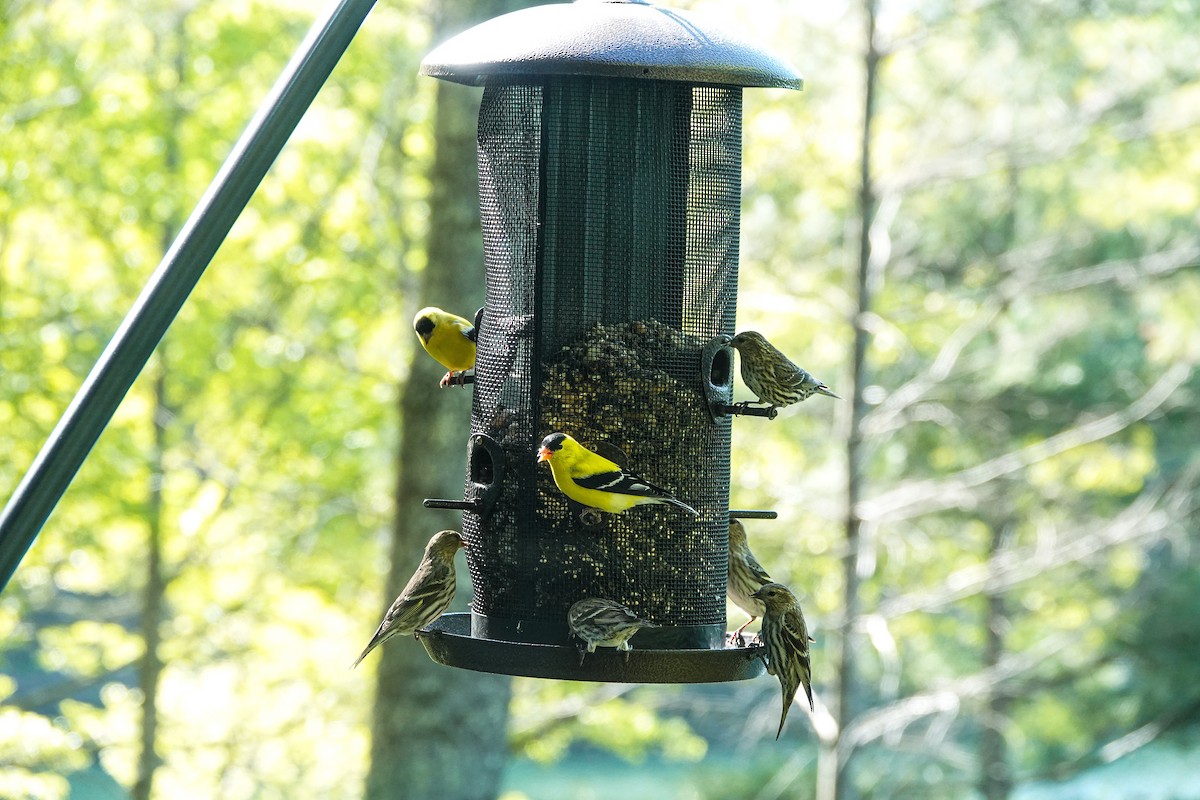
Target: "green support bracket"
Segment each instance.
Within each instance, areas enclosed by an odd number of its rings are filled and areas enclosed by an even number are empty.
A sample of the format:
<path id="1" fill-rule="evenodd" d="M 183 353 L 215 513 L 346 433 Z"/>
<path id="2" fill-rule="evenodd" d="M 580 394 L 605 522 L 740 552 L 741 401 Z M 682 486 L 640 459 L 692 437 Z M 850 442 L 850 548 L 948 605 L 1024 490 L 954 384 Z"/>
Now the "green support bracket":
<path id="1" fill-rule="evenodd" d="M 338 0 L 325 17 L 315 23 L 230 154 L 59 421 L 0 516 L 0 592 L 4 588 L 44 524 L 265 175 L 373 7 L 376 0 Z"/>

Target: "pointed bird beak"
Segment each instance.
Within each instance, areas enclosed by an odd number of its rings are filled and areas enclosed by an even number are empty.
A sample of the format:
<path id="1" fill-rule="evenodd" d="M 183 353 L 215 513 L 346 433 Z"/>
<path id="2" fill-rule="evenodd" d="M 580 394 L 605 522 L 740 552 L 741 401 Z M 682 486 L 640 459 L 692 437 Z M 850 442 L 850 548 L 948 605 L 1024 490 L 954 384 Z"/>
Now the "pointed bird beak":
<path id="1" fill-rule="evenodd" d="M 815 389 L 817 393 L 825 395 L 837 399 L 842 399 L 841 397 L 830 390 L 824 386 L 820 386 Z"/>
<path id="2" fill-rule="evenodd" d="M 537 462 L 540 463 L 544 461 L 549 461 L 552 457 L 552 452 L 546 447 L 541 447 L 538 452 Z"/>

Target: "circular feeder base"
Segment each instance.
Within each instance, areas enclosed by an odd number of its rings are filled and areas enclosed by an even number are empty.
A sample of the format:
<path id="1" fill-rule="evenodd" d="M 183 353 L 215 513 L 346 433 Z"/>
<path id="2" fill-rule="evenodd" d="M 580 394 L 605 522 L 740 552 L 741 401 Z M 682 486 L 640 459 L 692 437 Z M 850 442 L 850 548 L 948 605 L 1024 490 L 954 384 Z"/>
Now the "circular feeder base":
<path id="1" fill-rule="evenodd" d="M 433 661 L 444 665 L 483 672 L 553 679 L 629 683 L 705 683 L 752 679 L 765 673 L 764 647 L 758 644 L 718 649 L 638 649 L 634 639 L 634 649 L 624 652 L 609 648 L 599 648 L 579 662 L 579 650 L 569 646 L 516 642 L 472 637 L 470 613 L 444 614 L 416 635 Z"/>

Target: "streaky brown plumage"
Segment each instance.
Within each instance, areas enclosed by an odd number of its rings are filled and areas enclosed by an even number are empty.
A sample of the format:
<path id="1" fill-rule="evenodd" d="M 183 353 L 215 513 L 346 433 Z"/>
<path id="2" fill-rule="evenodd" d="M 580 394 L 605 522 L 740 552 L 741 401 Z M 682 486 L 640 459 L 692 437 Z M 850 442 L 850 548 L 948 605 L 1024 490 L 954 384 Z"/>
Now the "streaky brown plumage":
<path id="1" fill-rule="evenodd" d="M 783 353 L 766 340 L 760 333 L 753 331 L 743 331 L 733 337 L 729 344 L 739 352 L 740 372 L 744 383 L 758 398 L 758 402 L 774 407 L 782 408 L 802 401 L 815 393 L 841 399 L 829 387 L 795 364 Z"/>
<path id="2" fill-rule="evenodd" d="M 579 664 L 583 665 L 585 654 L 594 652 L 597 646 L 614 647 L 625 652 L 628 660 L 628 653 L 632 648 L 628 640 L 640 630 L 649 627 L 659 627 L 654 623 L 641 618 L 627 607 L 606 598 L 584 598 L 573 604 L 568 612 L 568 624 L 573 634 L 583 641 L 585 648 L 580 651 Z"/>
<path id="3" fill-rule="evenodd" d="M 371 651 L 393 636 L 410 635 L 432 622 L 448 608 L 454 596 L 456 580 L 454 558 L 459 549 L 465 546 L 460 534 L 451 530 L 444 530 L 431 537 L 426 546 L 419 566 L 399 595 L 388 609 L 371 640 L 351 667 L 356 667 Z"/>
<path id="4" fill-rule="evenodd" d="M 812 711 L 816 709 L 811 689 L 811 672 L 808 629 L 798 601 L 788 588 L 778 583 L 768 583 L 751 596 L 764 604 L 762 639 L 766 649 L 767 669 L 769 674 L 776 675 L 781 685 L 782 705 L 781 717 L 776 738 L 780 736 L 789 710 L 799 686 L 803 685 Z"/>
<path id="5" fill-rule="evenodd" d="M 731 519 L 729 526 L 729 557 L 727 581 L 727 598 L 748 614 L 750 618 L 732 634 L 734 641 L 740 642 L 744 629 L 764 613 L 764 605 L 762 601 L 754 598 L 752 594 L 765 585 L 772 582 L 771 578 L 755 557 L 749 547 L 746 531 L 742 523 L 736 519 Z"/>

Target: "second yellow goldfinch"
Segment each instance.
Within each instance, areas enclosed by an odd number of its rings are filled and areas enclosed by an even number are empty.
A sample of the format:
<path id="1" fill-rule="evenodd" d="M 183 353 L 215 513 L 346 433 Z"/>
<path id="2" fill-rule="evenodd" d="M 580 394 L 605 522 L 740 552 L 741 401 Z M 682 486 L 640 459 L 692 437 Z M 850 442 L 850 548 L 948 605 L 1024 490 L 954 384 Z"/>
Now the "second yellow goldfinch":
<path id="1" fill-rule="evenodd" d="M 420 565 L 407 584 L 389 608 L 369 643 L 352 666 L 356 666 L 374 649 L 391 637 L 398 635 L 410 635 L 437 619 L 449 606 L 455 593 L 456 579 L 454 560 L 456 552 L 465 545 L 459 533 L 451 530 L 445 530 L 436 534 L 428 541 Z"/>
<path id="2" fill-rule="evenodd" d="M 473 367 L 476 361 L 476 330 L 473 324 L 464 318 L 444 311 L 439 308 L 430 306 L 419 310 L 414 319 L 414 328 L 426 352 L 449 371 L 438 384 L 444 388 L 454 380 L 455 375 Z"/>
<path id="3" fill-rule="evenodd" d="M 829 387 L 795 364 L 756 331 L 747 331 L 736 334 L 729 344 L 738 350 L 741 376 L 747 387 L 756 394 L 760 403 L 782 408 L 804 400 L 815 393 L 841 399 Z"/>
<path id="4" fill-rule="evenodd" d="M 695 509 L 679 500 L 665 490 L 624 469 L 614 462 L 587 449 L 572 437 L 559 431 L 545 437 L 539 446 L 537 462 L 548 461 L 555 484 L 567 497 L 583 505 L 610 513 L 621 513 L 637 505 L 650 504 L 667 504 L 676 506 L 695 516 L 700 516 Z"/>

